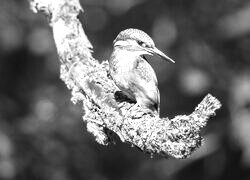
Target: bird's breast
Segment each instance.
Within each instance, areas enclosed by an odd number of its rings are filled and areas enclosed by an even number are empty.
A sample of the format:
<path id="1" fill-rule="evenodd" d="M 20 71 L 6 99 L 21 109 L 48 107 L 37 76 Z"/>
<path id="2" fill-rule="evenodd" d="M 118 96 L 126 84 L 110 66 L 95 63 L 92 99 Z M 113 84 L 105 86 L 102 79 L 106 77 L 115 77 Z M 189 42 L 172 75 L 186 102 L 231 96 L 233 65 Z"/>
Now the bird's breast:
<path id="1" fill-rule="evenodd" d="M 110 59 L 110 68 L 113 73 L 125 73 L 132 70 L 134 67 L 135 61 L 136 63 L 136 58 L 130 53 L 126 51 L 121 51 L 122 50 L 118 51 L 114 51 Z"/>
<path id="2" fill-rule="evenodd" d="M 115 50 L 112 54 L 109 62 L 110 66 L 110 73 L 117 86 L 123 91 L 127 91 L 126 92 L 131 90 L 131 81 L 134 71 L 135 65 L 137 60 L 135 56 L 130 52 L 125 50 Z M 128 92 L 131 94 L 133 93 Z"/>

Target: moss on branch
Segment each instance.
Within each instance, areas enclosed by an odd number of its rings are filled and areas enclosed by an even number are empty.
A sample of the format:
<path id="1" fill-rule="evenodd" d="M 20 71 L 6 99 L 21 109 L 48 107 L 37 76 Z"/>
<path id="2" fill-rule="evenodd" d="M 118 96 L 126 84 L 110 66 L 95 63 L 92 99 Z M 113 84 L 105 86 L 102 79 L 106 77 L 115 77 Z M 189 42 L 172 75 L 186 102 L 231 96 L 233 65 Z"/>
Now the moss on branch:
<path id="1" fill-rule="evenodd" d="M 87 37 L 77 16 L 82 10 L 78 0 L 30 0 L 31 9 L 35 12 L 41 12 L 47 16 L 50 21 L 50 25 L 52 28 L 58 55 L 61 62 L 61 78 L 72 92 L 72 103 L 81 103 L 83 106 L 84 114 L 83 119 L 87 126 L 88 131 L 94 135 L 98 143 L 106 145 L 113 141 L 112 134 L 115 133 L 119 136 L 121 140 L 139 148 L 143 151 L 152 154 L 159 154 L 165 156 L 172 156 L 176 158 L 186 158 L 198 148 L 201 146 L 202 138 L 200 134 L 201 128 L 205 126 L 208 120 L 221 106 L 220 102 L 212 95 L 208 94 L 190 115 L 179 115 L 172 119 L 164 118 L 159 118 L 159 115 L 148 114 L 145 109 L 135 108 L 130 109 L 133 104 L 115 97 L 115 94 L 118 90 L 114 83 L 108 74 L 108 62 L 104 61 L 100 63 L 92 57 L 92 46 Z"/>

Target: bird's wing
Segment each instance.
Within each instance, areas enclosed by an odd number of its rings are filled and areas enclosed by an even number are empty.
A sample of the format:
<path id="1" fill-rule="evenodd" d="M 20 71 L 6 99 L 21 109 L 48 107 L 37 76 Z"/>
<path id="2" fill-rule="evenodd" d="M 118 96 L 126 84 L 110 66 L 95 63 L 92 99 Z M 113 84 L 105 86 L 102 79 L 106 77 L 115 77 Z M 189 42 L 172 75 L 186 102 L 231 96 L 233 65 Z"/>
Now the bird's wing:
<path id="1" fill-rule="evenodd" d="M 134 68 L 136 72 L 136 74 L 140 76 L 140 78 L 144 80 L 149 83 L 153 83 L 151 84 L 154 85 L 158 86 L 158 83 L 157 78 L 155 72 L 152 67 L 147 61 L 147 60 L 143 55 L 143 57 L 137 60 L 135 66 L 135 68 Z"/>
<path id="2" fill-rule="evenodd" d="M 160 102 L 160 94 L 158 88 L 158 83 L 157 78 L 155 72 L 151 66 L 147 61 L 142 58 L 141 58 L 136 62 L 133 75 L 137 77 L 138 78 L 132 78 L 141 82 L 136 82 L 139 87 L 143 92 L 147 98 L 151 99 L 151 100 L 154 104 L 155 108 L 158 109 Z"/>

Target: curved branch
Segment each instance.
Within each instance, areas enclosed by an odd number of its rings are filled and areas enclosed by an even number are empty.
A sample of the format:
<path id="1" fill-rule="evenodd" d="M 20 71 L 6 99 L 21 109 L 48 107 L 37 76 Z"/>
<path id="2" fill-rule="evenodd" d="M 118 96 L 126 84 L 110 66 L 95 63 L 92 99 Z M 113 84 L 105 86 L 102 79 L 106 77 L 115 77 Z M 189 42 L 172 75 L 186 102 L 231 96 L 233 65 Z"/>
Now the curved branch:
<path id="1" fill-rule="evenodd" d="M 210 116 L 215 115 L 215 111 L 221 107 L 220 102 L 214 97 L 208 94 L 197 107 L 194 112 L 189 115 L 179 115 L 172 119 L 164 118 L 159 118 L 159 115 L 154 115 L 146 113 L 144 109 L 129 109 L 134 105 L 125 101 L 121 101 L 120 97 L 115 98 L 115 94 L 118 90 L 108 73 L 108 61 L 100 63 L 92 57 L 92 46 L 84 32 L 80 22 L 77 17 L 82 9 L 78 0 L 30 0 L 31 9 L 35 12 L 42 12 L 49 18 L 53 33 L 56 46 L 61 64 L 61 78 L 72 92 L 72 99 L 73 103 L 83 103 L 83 108 L 85 113 L 83 117 L 84 122 L 86 122 L 88 131 L 95 136 L 98 143 L 106 145 L 112 141 L 112 132 L 116 133 L 123 142 L 127 142 L 139 148 L 143 151 L 152 154 L 160 154 L 164 156 L 172 156 L 176 158 L 186 158 L 200 146 L 202 142 L 202 138 L 200 135 L 201 128 L 205 126 Z"/>

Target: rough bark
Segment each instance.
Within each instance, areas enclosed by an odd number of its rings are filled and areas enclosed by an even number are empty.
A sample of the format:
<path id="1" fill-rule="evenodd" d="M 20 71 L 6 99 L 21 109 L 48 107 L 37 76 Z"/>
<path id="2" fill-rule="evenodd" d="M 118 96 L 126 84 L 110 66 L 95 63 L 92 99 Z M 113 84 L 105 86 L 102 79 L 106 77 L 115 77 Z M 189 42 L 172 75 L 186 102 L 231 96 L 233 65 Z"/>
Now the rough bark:
<path id="1" fill-rule="evenodd" d="M 122 97 L 114 95 L 118 90 L 108 73 L 108 62 L 104 61 L 100 63 L 92 57 L 92 46 L 87 37 L 77 16 L 83 10 L 78 0 L 30 0 L 31 9 L 35 12 L 41 12 L 48 17 L 53 33 L 58 55 L 61 62 L 61 78 L 72 92 L 72 99 L 73 103 L 82 103 L 84 112 L 83 119 L 87 126 L 88 131 L 94 135 L 98 143 L 106 145 L 112 142 L 114 133 L 118 135 L 121 140 L 139 148 L 144 152 L 150 153 L 151 155 L 158 154 L 165 156 L 172 156 L 176 158 L 186 158 L 198 148 L 201 146 L 202 140 L 200 133 L 201 129 L 207 124 L 208 118 L 215 114 L 215 111 L 221 107 L 220 103 L 216 98 L 209 94 L 200 103 L 190 115 L 179 115 L 172 119 L 164 118 L 160 118 L 158 114 L 149 114 L 145 109 L 135 108 L 130 109 L 134 104 L 122 100 Z"/>

